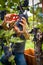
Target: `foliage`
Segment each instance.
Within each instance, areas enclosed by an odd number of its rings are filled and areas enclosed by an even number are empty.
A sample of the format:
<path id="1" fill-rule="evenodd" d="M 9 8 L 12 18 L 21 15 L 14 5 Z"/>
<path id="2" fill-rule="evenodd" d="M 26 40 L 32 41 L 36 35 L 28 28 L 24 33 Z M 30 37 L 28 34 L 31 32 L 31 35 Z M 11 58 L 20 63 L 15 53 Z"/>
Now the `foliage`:
<path id="1" fill-rule="evenodd" d="M 0 44 L 1 46 L 3 42 L 4 43 L 3 48 L 4 48 L 3 51 L 4 49 L 4 54 L 6 54 L 5 57 L 7 57 L 6 60 L 8 57 L 8 61 L 12 63 L 16 63 L 11 61 L 15 60 L 14 59 L 14 55 L 13 57 L 12 52 L 13 47 L 12 49 L 10 45 L 12 42 L 13 44 L 19 42 L 21 42 L 21 39 L 18 37 L 13 37 L 13 33 L 14 35 L 15 33 L 13 29 L 9 30 L 2 30 L 4 29 L 0 30 Z M 0 45 L 0 51 L 1 49 L 2 45 L 1 47 Z M 11 54 L 9 57 L 10 52 Z M 7 50 L 8 47 L 9 50 Z M 1 50 L 0 54 L 2 52 Z M 1 41 L 2 39 L 2 43 Z M 6 41 L 3 41 L 4 40 Z M 23 41 L 23 40 L 22 39 L 22 41 Z"/>
<path id="2" fill-rule="evenodd" d="M 26 2 L 23 0 L 1 0 L 0 5 L 0 10 L 5 10 L 9 13 L 16 13 L 14 12 L 18 13 L 17 6 L 21 4 L 20 3 L 20 1 L 22 5 L 23 4 L 22 6 L 24 7 L 25 6 L 24 10 L 25 9 L 26 9 L 28 5 L 28 0 Z"/>
<path id="3" fill-rule="evenodd" d="M 43 22 L 42 24 L 40 23 L 37 25 L 38 29 L 39 27 L 42 32 L 43 32 Z"/>
<path id="4" fill-rule="evenodd" d="M 34 27 L 36 25 L 36 27 L 40 28 L 41 31 L 43 32 L 43 15 L 42 14 L 43 14 L 42 12 L 42 8 L 37 5 L 33 7 L 30 7 L 30 12 L 34 14 L 32 17 L 29 17 L 29 20 L 31 23 L 34 22 Z M 33 16 L 34 16 L 34 19 L 33 19 Z M 35 10 L 33 11 L 33 10 Z M 34 21 L 33 20 L 34 20 Z M 36 23 L 35 23 L 36 22 Z"/>
<path id="5" fill-rule="evenodd" d="M 18 10 L 17 12 L 17 7 L 19 4 L 20 0 L 0 0 L 0 10 L 5 10 L 9 13 L 13 13 L 11 12 L 15 13 L 16 12 L 17 14 Z"/>
<path id="6" fill-rule="evenodd" d="M 42 8 L 39 7 L 37 6 L 37 7 L 35 6 L 35 7 L 30 7 L 30 12 L 34 14 L 34 21 L 33 21 L 33 16 L 30 17 L 28 18 L 29 19 L 30 26 L 32 30 L 33 22 L 38 24 L 34 24 L 34 25 L 37 25 L 36 27 L 41 29 L 40 30 L 43 32 L 43 17 L 40 16 L 39 14 L 42 13 Z M 18 14 L 19 11 L 17 10 L 17 7 L 19 5 L 20 0 L 0 0 L 0 10 L 7 10 L 8 13 L 17 13 Z M 2 41 L 3 39 L 7 41 L 5 42 L 6 44 L 5 45 L 10 46 L 10 43 L 13 42 L 14 43 L 18 42 L 18 40 L 21 41 L 21 39 L 17 37 L 17 38 L 15 37 L 14 39 L 12 35 L 16 32 L 13 31 L 13 29 L 9 31 L 8 29 L 6 32 L 5 30 L 0 30 L 0 38 L 2 38 Z M 27 48 L 31 48 L 31 47 L 34 48 L 34 44 L 33 44 L 34 42 L 32 42 L 31 40 L 26 42 L 26 50 Z M 13 56 L 11 56 L 9 59 L 11 59 L 11 60 L 9 60 L 10 61 L 14 58 L 12 58 Z M 42 49 L 43 49 L 43 45 L 42 45 Z M 22 0 L 22 3 L 23 3 L 23 0 Z M 34 12 L 33 12 L 33 9 L 34 9 Z M 0 23 L 1 23 L 1 20 L 0 20 Z M 42 0 L 39 0 L 42 1 Z M 35 7 L 36 7 L 36 8 Z M 26 9 L 26 8 L 25 8 Z M 29 29 L 30 30 L 30 29 Z M 1 51 L 2 52 L 2 51 Z"/>

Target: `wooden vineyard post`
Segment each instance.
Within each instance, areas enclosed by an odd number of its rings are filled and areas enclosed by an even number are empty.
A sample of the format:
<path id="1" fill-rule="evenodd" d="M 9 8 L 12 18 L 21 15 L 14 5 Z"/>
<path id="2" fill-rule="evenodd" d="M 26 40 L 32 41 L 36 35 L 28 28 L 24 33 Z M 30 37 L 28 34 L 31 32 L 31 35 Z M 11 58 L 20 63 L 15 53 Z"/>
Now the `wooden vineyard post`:
<path id="1" fill-rule="evenodd" d="M 42 1 L 42 14 L 43 12 L 43 0 Z"/>
<path id="2" fill-rule="evenodd" d="M 41 38 L 40 37 L 40 33 L 37 33 L 39 34 L 39 38 L 37 34 L 36 33 L 36 37 L 37 41 L 35 43 L 35 54 L 37 65 L 43 65 L 43 53 L 42 46 L 43 42 L 42 44 L 43 40 L 42 39 L 43 39 L 43 35 L 42 33 L 42 38 Z M 40 40 L 38 39 L 40 38 Z M 38 38 L 37 39 L 37 37 L 38 37 Z"/>
<path id="3" fill-rule="evenodd" d="M 39 41 L 38 40 L 35 44 L 35 53 L 37 65 L 42 65 L 41 62 L 41 58 L 40 60 L 41 54 L 41 42 Z"/>

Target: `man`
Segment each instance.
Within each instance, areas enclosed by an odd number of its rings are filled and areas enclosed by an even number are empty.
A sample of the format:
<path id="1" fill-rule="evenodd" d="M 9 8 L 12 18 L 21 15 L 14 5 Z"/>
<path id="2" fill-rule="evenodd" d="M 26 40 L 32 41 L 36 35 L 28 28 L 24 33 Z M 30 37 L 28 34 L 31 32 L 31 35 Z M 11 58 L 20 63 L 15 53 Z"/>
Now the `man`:
<path id="1" fill-rule="evenodd" d="M 11 14 L 7 14 L 5 17 L 4 21 L 2 25 L 5 29 L 6 26 L 6 30 L 11 28 L 10 27 L 9 25 L 7 27 L 6 24 L 11 24 L 13 23 L 13 27 L 15 32 L 16 32 L 16 35 L 13 35 L 13 37 L 17 36 L 15 37 L 21 37 L 19 38 L 24 41 L 19 42 L 15 43 L 17 44 L 12 44 L 13 49 L 12 52 L 15 57 L 15 59 L 16 65 L 27 65 L 26 62 L 24 55 L 25 43 L 26 39 L 29 39 L 29 35 L 27 31 L 26 30 L 26 23 L 27 25 L 26 20 L 23 16 L 21 20 L 23 22 L 20 22 L 20 25 L 22 25 L 23 29 L 21 32 L 20 30 L 14 22 L 14 20 L 10 21 L 8 20 L 11 18 Z M 11 27 L 12 29 L 12 26 Z M 8 61 L 8 63 L 9 63 L 9 62 Z M 6 65 L 7 65 L 7 64 L 6 63 Z"/>

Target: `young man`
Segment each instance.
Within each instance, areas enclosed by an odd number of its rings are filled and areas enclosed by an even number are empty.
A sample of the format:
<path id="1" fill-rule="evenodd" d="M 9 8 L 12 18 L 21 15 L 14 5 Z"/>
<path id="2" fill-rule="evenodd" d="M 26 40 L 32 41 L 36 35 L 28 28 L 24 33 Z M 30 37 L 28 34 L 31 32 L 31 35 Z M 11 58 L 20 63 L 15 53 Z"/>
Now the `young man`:
<path id="1" fill-rule="evenodd" d="M 15 43 L 16 44 L 12 44 L 13 49 L 12 52 L 12 53 L 15 57 L 15 59 L 16 65 L 27 65 L 26 62 L 24 55 L 25 43 L 26 39 L 29 39 L 29 35 L 27 31 L 26 30 L 26 23 L 27 25 L 26 20 L 23 16 L 21 20 L 23 22 L 20 22 L 20 25 L 22 25 L 23 29 L 21 32 L 20 30 L 15 23 L 13 23 L 14 21 L 15 20 L 9 21 L 7 20 L 10 19 L 11 15 L 12 14 L 7 14 L 5 17 L 4 21 L 2 25 L 4 28 L 6 27 L 6 30 L 10 28 L 10 26 L 6 26 L 7 23 L 8 24 L 13 24 L 11 23 L 15 24 L 13 26 L 15 27 L 13 27 L 15 32 L 16 32 L 16 37 L 20 37 L 21 41 L 22 39 L 23 41 Z M 15 35 L 13 36 L 14 38 L 15 36 Z M 4 60 L 5 62 L 7 61 L 5 60 Z M 12 27 L 11 26 L 11 28 L 12 28 Z M 8 63 L 9 63 L 9 62 L 8 61 Z M 6 63 L 6 65 L 7 65 L 7 64 Z"/>

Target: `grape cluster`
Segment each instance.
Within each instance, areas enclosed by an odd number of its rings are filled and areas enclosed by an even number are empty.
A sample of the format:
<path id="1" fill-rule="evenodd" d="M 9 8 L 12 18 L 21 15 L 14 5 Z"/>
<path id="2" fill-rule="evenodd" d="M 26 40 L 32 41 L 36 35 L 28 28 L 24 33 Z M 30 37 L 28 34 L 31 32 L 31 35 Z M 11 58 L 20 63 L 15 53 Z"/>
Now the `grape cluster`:
<path id="1" fill-rule="evenodd" d="M 9 47 L 8 46 L 4 46 L 3 49 L 5 54 L 7 58 L 11 56 L 13 54 L 11 53 L 13 52 L 9 51 Z"/>
<path id="2" fill-rule="evenodd" d="M 29 1 L 28 0 L 24 0 L 24 2 L 22 6 L 25 7 L 27 7 L 29 3 Z"/>
<path id="3" fill-rule="evenodd" d="M 0 59 L 0 62 L 2 62 L 2 64 L 9 65 L 8 62 L 14 59 L 14 57 L 13 59 L 9 57 L 13 57 L 12 50 L 11 51 L 10 43 L 10 39 L 13 34 L 12 34 L 10 30 L 10 35 L 7 29 L 7 31 L 3 30 L 5 31 L 1 30 L 0 31 L 0 42 L 1 50 L 0 48 L 1 52 L 4 51 L 4 57 L 2 53 L 2 56 Z M 3 33 L 4 33 L 4 34 L 3 35 Z M 8 36 L 8 34 L 9 34 L 9 35 Z M 9 44 L 8 45 L 8 43 L 9 43 Z"/>
<path id="4" fill-rule="evenodd" d="M 2 10 L 4 11 L 0 11 L 0 14 L 1 20 L 4 20 L 4 15 L 6 14 L 6 10 Z"/>
<path id="5" fill-rule="evenodd" d="M 2 51 L 4 46 L 4 42 L 6 42 L 6 40 L 4 40 L 0 39 L 0 45 L 1 49 L 0 50 Z"/>
<path id="6" fill-rule="evenodd" d="M 0 57 L 0 62 L 5 65 L 11 65 L 11 62 L 9 62 L 5 55 L 6 54 L 2 55 L 1 59 Z"/>
<path id="7" fill-rule="evenodd" d="M 2 62 L 2 64 L 7 65 L 11 65 L 11 61 L 15 58 L 14 57 L 10 48 L 10 47 L 4 45 L 3 47 L 4 53 L 0 59 L 0 62 Z"/>

